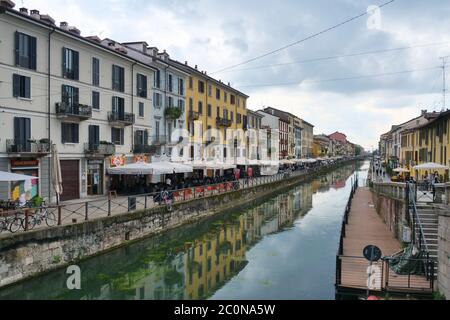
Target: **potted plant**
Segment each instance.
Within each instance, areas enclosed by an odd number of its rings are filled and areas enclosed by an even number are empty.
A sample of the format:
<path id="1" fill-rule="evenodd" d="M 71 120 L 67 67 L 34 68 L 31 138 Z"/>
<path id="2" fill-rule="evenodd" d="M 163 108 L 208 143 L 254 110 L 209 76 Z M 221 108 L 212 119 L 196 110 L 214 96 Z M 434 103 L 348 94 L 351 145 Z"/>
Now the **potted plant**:
<path id="1" fill-rule="evenodd" d="M 35 196 L 32 200 L 33 200 L 33 203 L 35 207 L 42 207 L 42 205 L 44 201 L 44 199 L 43 198 L 39 196 Z"/>

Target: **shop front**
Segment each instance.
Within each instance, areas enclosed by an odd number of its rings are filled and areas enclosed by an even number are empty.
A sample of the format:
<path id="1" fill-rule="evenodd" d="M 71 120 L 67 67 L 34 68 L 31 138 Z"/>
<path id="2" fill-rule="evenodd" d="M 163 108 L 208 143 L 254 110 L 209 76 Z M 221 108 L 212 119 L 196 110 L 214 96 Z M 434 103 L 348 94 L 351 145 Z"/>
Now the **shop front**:
<path id="1" fill-rule="evenodd" d="M 26 181 L 21 181 L 11 182 L 10 187 L 10 196 L 12 200 L 30 200 L 39 195 L 39 179 L 32 180 Z M 39 177 L 39 159 L 14 159 L 10 161 L 11 169 L 11 173 L 26 175 L 40 178 Z"/>
<path id="2" fill-rule="evenodd" d="M 104 160 L 87 160 L 87 192 L 88 196 L 96 196 L 104 194 Z"/>

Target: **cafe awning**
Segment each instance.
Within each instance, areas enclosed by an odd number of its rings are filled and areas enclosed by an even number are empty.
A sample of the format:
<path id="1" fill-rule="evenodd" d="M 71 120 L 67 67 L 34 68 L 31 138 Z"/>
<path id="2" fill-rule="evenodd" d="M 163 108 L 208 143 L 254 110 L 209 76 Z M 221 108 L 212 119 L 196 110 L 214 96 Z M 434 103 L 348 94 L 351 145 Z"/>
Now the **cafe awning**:
<path id="1" fill-rule="evenodd" d="M 447 166 L 435 163 L 433 163 L 429 162 L 431 163 L 426 163 L 418 165 L 413 167 L 413 169 L 418 170 L 448 170 L 449 168 Z"/>
<path id="2" fill-rule="evenodd" d="M 36 177 L 25 175 L 18 174 L 7 172 L 0 171 L 0 182 L 4 182 L 23 181 L 27 181 L 31 180 L 38 179 L 38 177 Z"/>
<path id="3" fill-rule="evenodd" d="M 193 167 L 189 165 L 170 162 L 164 161 L 151 163 L 139 162 L 122 166 L 110 168 L 108 169 L 108 173 L 114 175 L 160 175 L 164 174 L 185 173 L 193 172 Z"/>

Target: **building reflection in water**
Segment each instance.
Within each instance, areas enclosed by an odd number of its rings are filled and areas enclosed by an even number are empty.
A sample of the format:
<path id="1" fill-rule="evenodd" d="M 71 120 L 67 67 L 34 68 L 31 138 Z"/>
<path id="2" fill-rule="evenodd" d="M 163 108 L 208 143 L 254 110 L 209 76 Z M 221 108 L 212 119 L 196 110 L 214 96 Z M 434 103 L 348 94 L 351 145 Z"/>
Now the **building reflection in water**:
<path id="1" fill-rule="evenodd" d="M 63 272 L 50 274 L 4 291 L 0 291 L 0 298 L 63 299 L 144 299 L 148 300 L 171 299 L 204 299 L 211 296 L 244 268 L 247 264 L 246 253 L 264 237 L 293 227 L 295 221 L 308 213 L 312 207 L 313 194 L 325 192 L 332 188 L 343 188 L 347 179 L 356 170 L 356 166 L 346 166 L 335 171 L 322 176 L 310 182 L 306 182 L 285 194 L 281 194 L 243 213 L 237 212 L 227 216 L 224 220 L 216 220 L 197 230 L 175 230 L 173 239 L 147 245 L 145 241 L 87 261 L 81 267 L 83 271 L 82 283 L 85 284 L 80 292 L 72 292 L 64 289 L 65 279 Z"/>

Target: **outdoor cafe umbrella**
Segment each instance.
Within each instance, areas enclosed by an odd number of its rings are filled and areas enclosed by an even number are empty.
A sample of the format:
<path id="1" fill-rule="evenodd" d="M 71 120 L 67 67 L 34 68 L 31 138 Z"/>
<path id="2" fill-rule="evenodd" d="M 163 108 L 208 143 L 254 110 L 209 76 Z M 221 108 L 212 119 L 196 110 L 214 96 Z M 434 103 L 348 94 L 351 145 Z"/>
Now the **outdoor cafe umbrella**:
<path id="1" fill-rule="evenodd" d="M 425 163 L 412 167 L 416 170 L 440 170 L 438 169 L 444 170 L 448 170 L 449 168 L 447 166 L 435 163 Z"/>
<path id="2" fill-rule="evenodd" d="M 408 169 L 400 168 L 401 167 L 393 169 L 394 172 L 401 173 L 406 172 L 410 172 Z"/>
<path id="3" fill-rule="evenodd" d="M 36 177 L 25 175 L 18 174 L 7 172 L 0 171 L 0 182 L 6 182 L 23 181 L 27 181 L 31 180 L 38 179 L 38 177 Z"/>
<path id="4" fill-rule="evenodd" d="M 57 150 L 56 145 L 53 145 L 52 152 L 52 157 L 53 165 L 52 163 L 53 170 L 52 181 L 55 192 L 57 196 L 57 201 L 59 204 L 59 198 L 62 193 L 63 193 L 62 180 L 61 168 L 60 164 L 59 155 Z"/>

